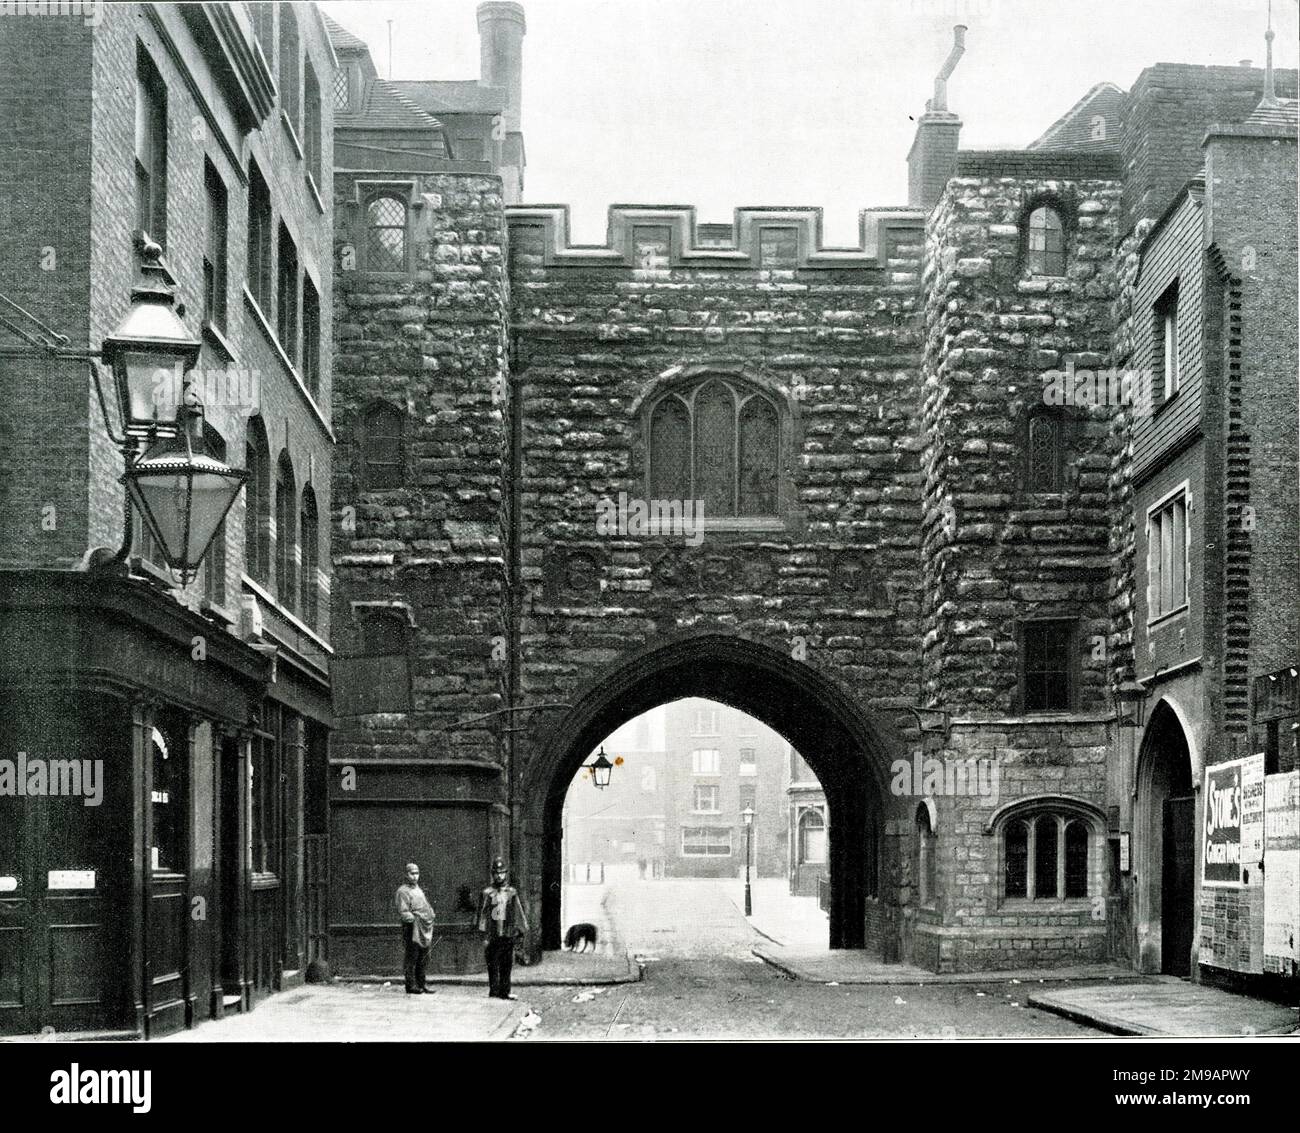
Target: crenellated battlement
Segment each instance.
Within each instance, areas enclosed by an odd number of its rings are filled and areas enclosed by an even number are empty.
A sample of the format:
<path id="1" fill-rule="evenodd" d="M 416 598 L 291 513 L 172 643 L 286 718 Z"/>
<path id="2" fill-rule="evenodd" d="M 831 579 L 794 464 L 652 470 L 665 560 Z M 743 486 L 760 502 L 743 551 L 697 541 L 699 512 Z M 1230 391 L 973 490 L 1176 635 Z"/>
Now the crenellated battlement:
<path id="1" fill-rule="evenodd" d="M 857 247 L 825 247 L 823 240 L 823 210 L 818 207 L 742 207 L 735 210 L 729 233 L 727 224 L 699 224 L 694 206 L 614 204 L 609 207 L 606 242 L 602 245 L 573 244 L 570 233 L 569 205 L 518 206 L 505 210 L 511 232 L 529 228 L 542 230 L 541 247 L 544 267 L 601 266 L 664 270 L 679 267 L 737 268 L 741 270 L 886 269 L 891 248 L 901 243 L 921 243 L 926 215 L 922 210 L 903 207 L 862 210 L 859 215 L 859 237 Z"/>

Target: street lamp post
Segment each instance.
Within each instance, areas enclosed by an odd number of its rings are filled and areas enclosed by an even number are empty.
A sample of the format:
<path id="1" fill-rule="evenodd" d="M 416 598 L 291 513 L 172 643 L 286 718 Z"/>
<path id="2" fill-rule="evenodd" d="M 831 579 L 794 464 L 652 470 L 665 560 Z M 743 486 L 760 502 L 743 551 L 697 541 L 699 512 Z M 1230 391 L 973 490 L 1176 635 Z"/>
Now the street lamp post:
<path id="1" fill-rule="evenodd" d="M 746 840 L 745 882 L 744 899 L 744 909 L 746 917 L 752 916 L 751 868 L 751 840 L 754 811 L 751 807 L 747 807 L 742 813 L 742 817 L 745 828 Z"/>

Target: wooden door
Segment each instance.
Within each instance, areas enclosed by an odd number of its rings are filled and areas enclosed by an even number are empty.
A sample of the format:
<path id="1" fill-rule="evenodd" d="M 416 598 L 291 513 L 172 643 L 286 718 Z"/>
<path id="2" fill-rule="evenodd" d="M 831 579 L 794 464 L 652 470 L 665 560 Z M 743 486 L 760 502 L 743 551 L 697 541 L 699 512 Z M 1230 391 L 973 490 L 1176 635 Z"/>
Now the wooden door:
<path id="1" fill-rule="evenodd" d="M 1189 976 L 1194 932 L 1193 916 L 1195 875 L 1195 848 L 1194 799 L 1190 797 L 1165 799 L 1163 812 L 1162 905 L 1161 911 L 1162 959 L 1162 973 L 1183 977 Z"/>

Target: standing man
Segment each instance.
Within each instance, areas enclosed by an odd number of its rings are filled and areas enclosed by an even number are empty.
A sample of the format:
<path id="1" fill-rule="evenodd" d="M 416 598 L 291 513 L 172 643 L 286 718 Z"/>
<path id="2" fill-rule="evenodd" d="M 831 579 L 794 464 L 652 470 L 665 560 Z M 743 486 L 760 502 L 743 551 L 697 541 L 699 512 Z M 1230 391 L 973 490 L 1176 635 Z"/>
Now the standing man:
<path id="1" fill-rule="evenodd" d="M 412 862 L 406 865 L 406 880 L 396 891 L 396 907 L 402 926 L 405 951 L 404 966 L 405 988 L 407 994 L 427 994 L 425 969 L 432 938 L 432 929 L 435 917 L 434 910 L 419 885 L 419 866 Z"/>
<path id="2" fill-rule="evenodd" d="M 508 884 L 508 873 L 501 858 L 492 861 L 492 883 L 481 892 L 478 916 L 478 931 L 485 933 L 485 941 L 490 997 L 512 1000 L 517 998 L 511 991 L 511 977 L 515 942 L 528 931 L 528 923 L 516 889 Z"/>

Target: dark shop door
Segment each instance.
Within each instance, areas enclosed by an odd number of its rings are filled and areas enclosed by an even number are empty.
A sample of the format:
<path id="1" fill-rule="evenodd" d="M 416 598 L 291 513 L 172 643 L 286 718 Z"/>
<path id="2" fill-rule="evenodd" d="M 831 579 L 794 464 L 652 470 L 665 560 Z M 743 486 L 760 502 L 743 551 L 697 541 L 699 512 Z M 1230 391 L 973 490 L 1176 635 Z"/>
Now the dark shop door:
<path id="1" fill-rule="evenodd" d="M 1193 916 L 1195 872 L 1194 822 L 1193 797 L 1166 799 L 1163 805 L 1162 917 L 1162 973 L 1183 977 L 1189 976 L 1194 932 Z"/>

